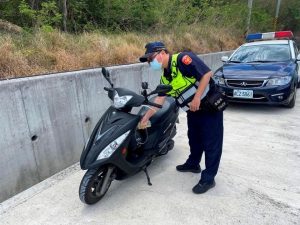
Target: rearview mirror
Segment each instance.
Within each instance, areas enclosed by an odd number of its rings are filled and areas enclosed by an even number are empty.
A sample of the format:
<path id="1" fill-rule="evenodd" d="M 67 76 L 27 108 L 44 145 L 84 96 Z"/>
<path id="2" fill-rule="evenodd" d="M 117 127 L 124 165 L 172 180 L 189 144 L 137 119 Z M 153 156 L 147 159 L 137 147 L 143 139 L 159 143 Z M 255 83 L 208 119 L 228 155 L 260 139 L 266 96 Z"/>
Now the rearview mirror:
<path id="1" fill-rule="evenodd" d="M 155 90 L 156 93 L 167 93 L 172 90 L 172 86 L 170 85 L 165 85 L 161 84 L 157 86 Z"/>
<path id="2" fill-rule="evenodd" d="M 112 88 L 113 86 L 113 84 L 110 79 L 110 74 L 108 70 L 104 67 L 102 69 L 102 73 L 104 77 L 109 83 L 111 86 Z"/>
<path id="3" fill-rule="evenodd" d="M 144 90 L 148 89 L 148 82 L 142 82 L 142 89 Z"/>
<path id="4" fill-rule="evenodd" d="M 221 59 L 222 62 L 227 62 L 229 58 L 228 56 L 222 56 Z"/>
<path id="5" fill-rule="evenodd" d="M 155 90 L 148 94 L 148 96 L 152 95 L 152 94 L 167 93 L 172 90 L 172 86 L 170 85 L 165 85 L 161 84 L 157 86 Z"/>

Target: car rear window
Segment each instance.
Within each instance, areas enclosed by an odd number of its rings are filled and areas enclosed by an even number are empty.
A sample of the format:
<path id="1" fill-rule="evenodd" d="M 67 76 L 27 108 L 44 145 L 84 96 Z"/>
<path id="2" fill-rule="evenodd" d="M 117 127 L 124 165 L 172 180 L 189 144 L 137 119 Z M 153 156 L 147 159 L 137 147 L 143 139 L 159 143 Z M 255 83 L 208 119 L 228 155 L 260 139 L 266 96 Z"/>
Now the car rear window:
<path id="1" fill-rule="evenodd" d="M 259 45 L 243 46 L 238 49 L 231 58 L 230 61 L 247 63 L 248 62 L 272 62 L 287 61 L 291 59 L 291 57 L 290 48 L 288 44 L 265 44 L 263 45 Z"/>

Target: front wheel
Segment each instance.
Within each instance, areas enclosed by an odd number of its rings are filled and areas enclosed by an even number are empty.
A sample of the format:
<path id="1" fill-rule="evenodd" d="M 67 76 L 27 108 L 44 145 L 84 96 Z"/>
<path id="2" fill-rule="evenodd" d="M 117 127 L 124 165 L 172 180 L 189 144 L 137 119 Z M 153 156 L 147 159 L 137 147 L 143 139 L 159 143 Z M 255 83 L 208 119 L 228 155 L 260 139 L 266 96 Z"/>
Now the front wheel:
<path id="1" fill-rule="evenodd" d="M 91 169 L 87 171 L 82 179 L 79 189 L 79 197 L 82 202 L 89 205 L 94 204 L 100 200 L 101 200 L 104 195 L 105 195 L 111 184 L 114 178 L 113 179 L 113 174 L 114 168 L 112 167 L 104 167 L 96 169 Z"/>
<path id="2" fill-rule="evenodd" d="M 295 87 L 294 90 L 292 99 L 290 101 L 286 106 L 288 108 L 293 108 L 295 106 L 297 91 L 297 87 Z"/>

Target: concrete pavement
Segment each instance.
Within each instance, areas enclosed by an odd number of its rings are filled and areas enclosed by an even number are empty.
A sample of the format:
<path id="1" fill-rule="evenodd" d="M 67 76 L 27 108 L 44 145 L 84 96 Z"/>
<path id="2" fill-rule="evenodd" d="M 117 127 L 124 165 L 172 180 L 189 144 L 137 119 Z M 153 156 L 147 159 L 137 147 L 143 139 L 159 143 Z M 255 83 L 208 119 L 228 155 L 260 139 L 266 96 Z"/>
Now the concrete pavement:
<path id="1" fill-rule="evenodd" d="M 300 99 L 298 88 L 298 99 L 294 109 L 288 109 L 281 107 L 275 107 L 251 105 L 231 105 L 224 113 L 224 124 L 225 130 L 223 154 L 215 188 L 202 195 L 194 195 L 190 189 L 199 181 L 199 175 L 190 173 L 180 173 L 175 170 L 175 166 L 185 160 L 188 154 L 188 141 L 186 135 L 186 121 L 185 114 L 180 114 L 180 122 L 174 150 L 167 155 L 156 160 L 149 168 L 149 172 L 153 186 L 148 186 L 144 173 L 140 173 L 124 181 L 115 181 L 104 198 L 98 203 L 92 206 L 88 206 L 81 203 L 78 197 L 78 188 L 84 172 L 80 171 L 78 163 L 10 199 L 0 204 L 0 224 L 38 224 L 108 224 L 112 225 L 123 224 L 152 224 L 192 225 L 207 224 L 214 225 L 225 224 L 261 224 L 300 225 Z M 204 161 L 200 166 L 204 169 Z"/>

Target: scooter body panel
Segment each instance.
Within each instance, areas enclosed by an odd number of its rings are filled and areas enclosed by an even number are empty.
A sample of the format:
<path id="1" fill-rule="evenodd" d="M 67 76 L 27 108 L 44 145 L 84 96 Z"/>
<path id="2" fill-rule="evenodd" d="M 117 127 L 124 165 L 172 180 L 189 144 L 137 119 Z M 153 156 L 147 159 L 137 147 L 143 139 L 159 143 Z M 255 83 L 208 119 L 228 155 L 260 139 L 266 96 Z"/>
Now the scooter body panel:
<path id="1" fill-rule="evenodd" d="M 89 169 L 101 166 L 101 164 L 117 164 L 117 160 L 113 159 L 115 154 L 121 152 L 120 149 L 127 145 L 131 135 L 130 132 L 121 145 L 115 151 L 109 158 L 98 160 L 97 159 L 102 150 L 117 138 L 123 134 L 128 131 L 132 132 L 132 129 L 135 128 L 140 120 L 140 115 L 135 115 L 129 114 L 110 107 L 105 113 L 99 121 L 94 130 L 81 156 L 80 163 L 82 169 Z"/>

